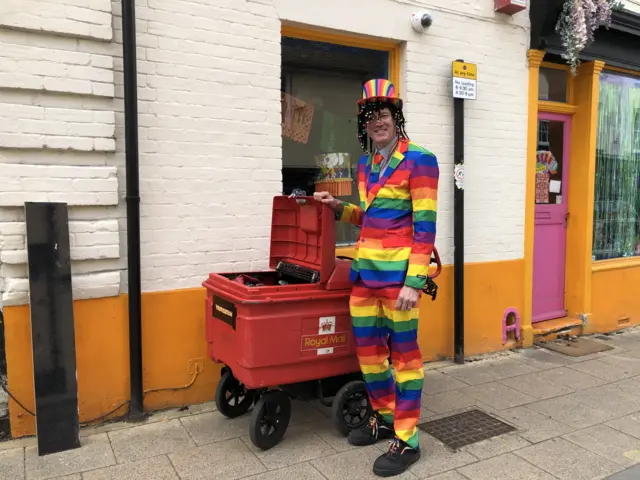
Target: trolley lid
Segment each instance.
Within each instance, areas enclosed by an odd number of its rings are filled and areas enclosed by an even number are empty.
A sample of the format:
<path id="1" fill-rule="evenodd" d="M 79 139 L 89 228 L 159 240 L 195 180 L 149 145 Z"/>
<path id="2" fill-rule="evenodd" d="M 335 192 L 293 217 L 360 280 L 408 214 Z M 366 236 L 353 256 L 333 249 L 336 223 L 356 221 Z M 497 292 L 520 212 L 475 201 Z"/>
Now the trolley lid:
<path id="1" fill-rule="evenodd" d="M 272 222 L 270 252 L 270 268 L 278 271 L 312 283 L 325 283 L 329 278 L 335 266 L 335 216 L 331 207 L 315 200 L 311 197 L 303 197 L 291 198 L 287 196 L 275 196 L 273 202 Z M 303 201 L 301 205 L 297 200 Z"/>

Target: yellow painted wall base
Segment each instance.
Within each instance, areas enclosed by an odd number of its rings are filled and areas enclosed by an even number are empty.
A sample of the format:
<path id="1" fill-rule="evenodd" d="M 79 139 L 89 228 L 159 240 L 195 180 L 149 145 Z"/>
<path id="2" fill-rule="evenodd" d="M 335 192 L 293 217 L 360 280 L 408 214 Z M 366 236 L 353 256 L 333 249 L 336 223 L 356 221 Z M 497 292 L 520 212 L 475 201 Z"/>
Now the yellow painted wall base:
<path id="1" fill-rule="evenodd" d="M 640 296 L 638 292 L 640 281 L 640 267 L 634 268 L 603 270 L 592 273 L 592 307 L 593 311 L 589 319 L 584 333 L 609 332 L 640 324 Z"/>
<path id="2" fill-rule="evenodd" d="M 212 400 L 221 368 L 207 359 L 204 325 L 204 289 L 198 289 L 142 294 L 143 368 L 143 390 L 185 386 L 189 384 L 193 377 L 189 370 L 189 360 L 201 360 L 204 368 L 189 389 L 165 390 L 145 394 L 144 407 L 150 411 L 168 407 L 200 403 Z M 79 407 L 80 421 L 87 422 L 106 414 L 130 399 L 127 295 L 117 297 L 74 302 Z M 29 306 L 4 308 L 8 377 L 8 386 L 13 395 L 30 410 L 34 412 L 33 374 Z M 11 433 L 14 438 L 35 434 L 35 420 L 11 399 L 9 404 Z M 119 417 L 127 413 L 127 405 L 108 417 Z"/>
<path id="3" fill-rule="evenodd" d="M 130 395 L 129 378 L 127 303 L 127 296 L 74 302 L 74 319 L 76 342 L 76 356 L 80 418 L 82 422 L 104 415 L 128 400 Z M 8 375 L 8 389 L 28 410 L 35 411 L 33 387 L 33 368 L 29 306 L 13 307 L 9 306 L 4 308 L 6 352 Z M 10 399 L 9 404 L 11 431 L 13 437 L 35 434 L 35 419 Z M 112 415 L 120 416 L 127 412 L 125 407 Z"/>
<path id="4" fill-rule="evenodd" d="M 502 320 L 507 309 L 514 308 L 522 315 L 523 301 L 524 262 L 520 260 L 511 261 L 469 264 L 465 264 L 465 355 L 475 355 L 497 351 L 507 348 L 502 343 Z M 454 346 L 453 341 L 454 337 L 453 272 L 452 266 L 445 266 L 436 281 L 439 287 L 437 300 L 433 302 L 429 299 L 423 300 L 419 325 L 419 342 L 424 361 L 440 360 L 453 357 Z"/>
<path id="5" fill-rule="evenodd" d="M 149 411 L 213 400 L 221 368 L 207 358 L 204 319 L 204 288 L 186 290 L 146 293 L 142 295 L 143 372 L 145 396 L 143 405 Z M 127 296 L 74 302 L 80 421 L 86 422 L 106 414 L 129 399 L 128 319 Z M 490 263 L 468 264 L 465 268 L 465 354 L 472 355 L 491 352 L 512 347 L 513 343 L 502 345 L 502 319 L 507 308 L 515 308 L 521 313 L 523 305 L 523 260 Z M 446 265 L 436 281 L 439 287 L 437 299 L 434 303 L 429 297 L 423 300 L 419 331 L 419 342 L 425 362 L 453 357 L 453 268 Z M 34 409 L 29 306 L 4 308 L 9 390 L 29 409 Z M 35 434 L 35 419 L 10 400 L 11 435 L 18 437 Z M 189 361 L 200 361 L 204 368 L 189 388 L 179 388 L 189 385 L 193 377 Z M 112 417 L 125 415 L 125 407 L 114 413 Z"/>
<path id="6" fill-rule="evenodd" d="M 144 407 L 151 411 L 168 407 L 192 404 L 213 400 L 221 366 L 212 362 L 207 355 L 207 346 L 205 333 L 204 312 L 205 290 L 202 288 L 163 292 L 146 293 L 142 295 L 143 369 L 144 391 L 187 385 L 193 377 L 189 369 L 189 360 L 200 360 L 205 368 L 189 389 L 169 390 L 145 393 Z"/>

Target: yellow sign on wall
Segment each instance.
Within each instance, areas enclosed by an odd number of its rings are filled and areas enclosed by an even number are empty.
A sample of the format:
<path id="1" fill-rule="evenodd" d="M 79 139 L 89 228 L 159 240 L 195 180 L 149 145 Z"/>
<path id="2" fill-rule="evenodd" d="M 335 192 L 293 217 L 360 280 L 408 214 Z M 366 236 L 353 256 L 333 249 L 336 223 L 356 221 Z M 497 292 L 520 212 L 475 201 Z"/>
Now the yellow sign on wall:
<path id="1" fill-rule="evenodd" d="M 473 80 L 477 80 L 477 65 L 469 63 L 454 61 L 452 66 L 453 70 L 453 77 L 468 79 Z"/>
<path id="2" fill-rule="evenodd" d="M 452 61 L 452 90 L 453 98 L 472 100 L 477 100 L 477 66 L 478 65 L 459 61 Z"/>

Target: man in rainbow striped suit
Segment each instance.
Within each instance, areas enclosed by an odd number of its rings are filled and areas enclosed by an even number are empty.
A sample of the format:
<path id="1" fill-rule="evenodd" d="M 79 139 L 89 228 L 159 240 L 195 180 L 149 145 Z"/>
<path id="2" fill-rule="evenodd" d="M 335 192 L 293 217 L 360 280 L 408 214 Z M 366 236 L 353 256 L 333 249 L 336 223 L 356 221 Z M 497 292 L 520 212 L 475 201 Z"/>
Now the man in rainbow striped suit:
<path id="1" fill-rule="evenodd" d="M 313 197 L 333 207 L 337 219 L 362 227 L 350 276 L 354 283 L 350 301 L 350 308 L 358 358 L 374 413 L 366 426 L 349 434 L 349 442 L 357 446 L 371 445 L 382 439 L 392 439 L 389 451 L 376 460 L 373 470 L 376 475 L 389 476 L 400 474 L 421 457 L 416 426 L 420 415 L 421 397 L 424 375 L 422 358 L 417 339 L 420 295 L 425 286 L 436 233 L 436 218 L 439 169 L 436 157 L 427 150 L 410 141 L 404 129 L 403 101 L 396 96 L 393 84 L 385 79 L 373 79 L 364 85 L 358 113 L 358 135 L 364 154 L 359 160 L 357 176 L 360 204 L 354 205 L 336 199 L 327 192 L 316 192 Z M 395 380 L 389 367 L 389 337 L 391 345 L 391 359 L 396 373 Z"/>

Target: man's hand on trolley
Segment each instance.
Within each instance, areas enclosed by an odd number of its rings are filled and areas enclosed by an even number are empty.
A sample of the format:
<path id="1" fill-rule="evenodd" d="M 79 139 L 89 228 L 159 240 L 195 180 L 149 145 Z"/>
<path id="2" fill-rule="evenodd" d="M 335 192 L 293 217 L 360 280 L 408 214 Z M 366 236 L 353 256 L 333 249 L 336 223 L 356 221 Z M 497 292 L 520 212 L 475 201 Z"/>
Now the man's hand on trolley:
<path id="1" fill-rule="evenodd" d="M 314 200 L 322 202 L 320 203 L 328 204 L 335 212 L 339 209 L 341 205 L 341 201 L 334 198 L 330 193 L 326 192 L 315 192 L 313 196 Z"/>

